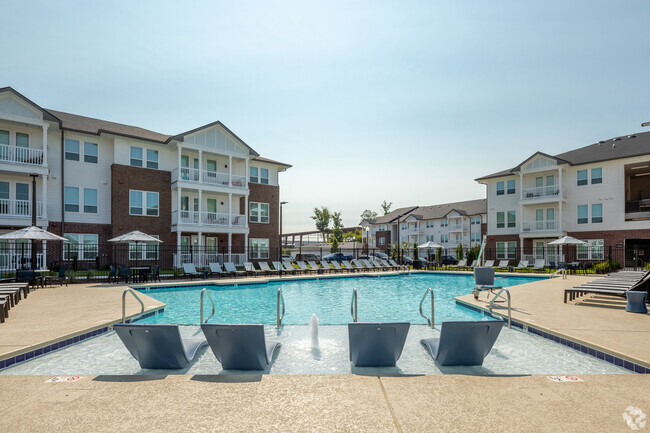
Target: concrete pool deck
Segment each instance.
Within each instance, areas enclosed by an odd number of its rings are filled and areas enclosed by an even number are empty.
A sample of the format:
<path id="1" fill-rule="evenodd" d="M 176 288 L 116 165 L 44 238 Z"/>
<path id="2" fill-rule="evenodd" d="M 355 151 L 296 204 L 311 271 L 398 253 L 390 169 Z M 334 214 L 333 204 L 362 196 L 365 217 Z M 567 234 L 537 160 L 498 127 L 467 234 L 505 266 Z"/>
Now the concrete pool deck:
<path id="1" fill-rule="evenodd" d="M 219 376 L 84 376 L 73 382 L 46 383 L 52 376 L 0 376 L 0 417 L 5 432 L 96 432 L 157 431 L 192 432 L 210 431 L 231 432 L 465 432 L 489 431 L 510 432 L 619 432 L 631 431 L 622 414 L 640 410 L 647 414 L 650 409 L 650 375 L 580 375 L 581 382 L 555 382 L 544 376 L 496 377 L 459 376 L 384 377 L 345 375 L 291 375 L 287 376 L 225 375 Z M 639 415 L 631 415 L 633 422 Z"/>

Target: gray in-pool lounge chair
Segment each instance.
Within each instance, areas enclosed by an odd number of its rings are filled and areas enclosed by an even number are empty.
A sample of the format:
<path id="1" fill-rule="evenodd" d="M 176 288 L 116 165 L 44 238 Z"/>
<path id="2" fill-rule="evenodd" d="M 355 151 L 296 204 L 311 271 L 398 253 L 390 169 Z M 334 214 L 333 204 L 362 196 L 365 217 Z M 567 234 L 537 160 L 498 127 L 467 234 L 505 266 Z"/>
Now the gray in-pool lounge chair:
<path id="1" fill-rule="evenodd" d="M 485 358 L 493 346 L 505 322 L 496 320 L 486 321 L 447 321 L 442 323 L 439 338 L 422 339 L 421 342 L 439 365 L 446 366 L 461 366 L 482 365 Z"/>
<path id="2" fill-rule="evenodd" d="M 207 344 L 206 339 L 182 339 L 178 325 L 164 324 L 134 324 L 118 323 L 113 325 L 114 329 L 128 350 L 139 363 L 141 368 L 152 369 L 181 369 L 187 367 L 192 361 L 200 348 Z"/>
<path id="3" fill-rule="evenodd" d="M 194 264 L 190 263 L 184 263 L 182 265 L 184 272 L 184 277 L 188 277 L 193 278 L 202 276 L 202 274 L 197 271 Z"/>
<path id="4" fill-rule="evenodd" d="M 201 327 L 216 358 L 221 363 L 224 370 L 263 370 L 271 363 L 274 351 L 279 347 L 280 343 L 274 342 L 266 342 L 263 324 L 240 324 L 236 325 L 220 324 L 202 324 Z"/>
<path id="5" fill-rule="evenodd" d="M 495 274 L 495 269 L 492 267 L 475 267 L 474 270 L 475 287 L 472 292 L 475 298 L 478 299 L 479 294 L 483 291 L 489 291 L 494 294 L 494 290 L 503 288 L 499 286 L 494 286 Z"/>
<path id="6" fill-rule="evenodd" d="M 224 276 L 228 274 L 228 272 L 223 271 L 220 264 L 218 263 L 209 263 L 210 274 L 215 275 Z"/>
<path id="7" fill-rule="evenodd" d="M 246 275 L 246 271 L 242 271 L 238 270 L 232 262 L 226 262 L 225 261 L 224 266 L 226 273 L 237 276 L 238 275 Z"/>
<path id="8" fill-rule="evenodd" d="M 356 322 L 348 324 L 350 360 L 355 367 L 394 367 L 402 352 L 410 326 L 409 322 L 377 323 L 360 323 Z"/>

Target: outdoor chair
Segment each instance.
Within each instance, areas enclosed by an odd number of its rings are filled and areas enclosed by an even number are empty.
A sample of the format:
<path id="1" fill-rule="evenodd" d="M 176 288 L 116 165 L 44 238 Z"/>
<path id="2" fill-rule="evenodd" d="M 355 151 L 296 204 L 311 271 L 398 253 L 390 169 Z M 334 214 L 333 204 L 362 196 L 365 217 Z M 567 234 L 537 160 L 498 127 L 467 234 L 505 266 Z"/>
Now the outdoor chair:
<path id="1" fill-rule="evenodd" d="M 212 275 L 216 275 L 223 276 L 228 274 L 228 273 L 223 271 L 220 264 L 218 263 L 209 263 L 210 274 Z"/>
<path id="2" fill-rule="evenodd" d="M 650 271 L 645 273 L 642 277 L 636 281 L 632 280 L 618 280 L 613 276 L 601 278 L 593 282 L 584 284 L 570 289 L 565 289 L 564 294 L 564 303 L 567 303 L 567 298 L 571 301 L 575 300 L 578 296 L 582 296 L 586 294 L 592 294 L 607 295 L 627 297 L 630 292 L 643 292 L 648 293 L 650 290 Z"/>
<path id="3" fill-rule="evenodd" d="M 269 342 L 265 341 L 264 326 L 260 324 L 209 324 L 203 323 L 201 327 L 204 334 L 212 351 L 224 370 L 264 370 L 272 361 L 273 356 L 280 343 L 276 342 Z"/>
<path id="4" fill-rule="evenodd" d="M 112 325 L 115 331 L 133 357 L 139 362 L 141 369 L 182 369 L 188 366 L 195 357 L 201 347 L 207 344 L 206 339 L 182 339 L 178 325 L 164 324 L 132 324 L 119 323 Z"/>
<path id="5" fill-rule="evenodd" d="M 37 282 L 35 272 L 31 270 L 17 270 L 16 273 L 16 281 L 19 282 L 26 282 L 30 285 L 33 286 L 37 285 Z"/>
<path id="6" fill-rule="evenodd" d="M 64 285 L 68 286 L 68 279 L 66 276 L 66 272 L 67 270 L 65 266 L 60 266 L 58 273 L 54 276 L 46 276 L 45 278 L 45 282 L 50 284 L 51 285 L 55 283 L 56 283 L 60 285 L 66 284 Z"/>
<path id="7" fill-rule="evenodd" d="M 442 366 L 463 366 L 482 365 L 485 358 L 492 348 L 502 329 L 504 322 L 497 320 L 490 320 L 486 321 L 447 321 L 442 323 L 439 338 L 422 339 L 421 342 L 437 363 Z"/>
<path id="8" fill-rule="evenodd" d="M 117 282 L 117 269 L 112 265 L 109 266 L 108 283 L 110 283 L 113 281 Z"/>
<path id="9" fill-rule="evenodd" d="M 394 259 L 389 259 L 388 262 L 389 263 L 396 269 L 401 269 L 399 270 L 406 269 L 406 267 L 402 265 L 397 264 Z"/>
<path id="10" fill-rule="evenodd" d="M 346 260 L 344 260 L 340 263 L 350 272 L 356 272 L 358 269 L 354 266 L 348 261 Z"/>
<path id="11" fill-rule="evenodd" d="M 4 296 L 0 296 L 0 323 L 4 323 L 6 318 L 8 318 L 9 314 L 9 304 L 7 300 Z"/>
<path id="12" fill-rule="evenodd" d="M 379 323 L 363 323 L 356 322 L 348 324 L 349 346 L 350 360 L 355 367 L 394 367 L 402 352 L 410 326 L 409 322 Z"/>
<path id="13" fill-rule="evenodd" d="M 234 263 L 230 262 L 226 262 L 225 261 L 224 266 L 226 273 L 236 276 L 240 275 L 245 276 L 247 272 L 238 270 L 234 264 Z"/>
<path id="14" fill-rule="evenodd" d="M 118 275 L 119 279 L 123 279 L 124 283 L 128 283 L 130 280 L 131 276 L 131 272 L 130 268 L 126 267 L 119 267 L 119 271 Z"/>
<path id="15" fill-rule="evenodd" d="M 296 261 L 296 263 L 298 266 L 300 271 L 304 273 L 306 272 L 310 272 L 313 270 L 309 268 L 308 268 L 305 262 L 303 261 Z"/>
<path id="16" fill-rule="evenodd" d="M 160 281 L 160 267 L 161 266 L 158 265 L 154 266 L 152 271 L 150 275 L 151 275 L 151 280 L 154 281 Z"/>
<path id="17" fill-rule="evenodd" d="M 261 271 L 269 275 L 275 273 L 279 273 L 279 270 L 272 269 L 270 268 L 268 263 L 266 262 L 258 262 L 258 266 L 259 266 Z"/>
<path id="18" fill-rule="evenodd" d="M 484 266 L 484 267 L 488 267 L 490 268 L 494 267 L 494 260 L 486 260 Z"/>
<path id="19" fill-rule="evenodd" d="M 480 292 L 485 291 L 489 291 L 494 294 L 494 290 L 503 288 L 499 286 L 494 286 L 495 274 L 495 269 L 492 267 L 475 267 L 474 270 L 475 287 L 472 292 L 475 299 L 478 299 Z"/>
<path id="20" fill-rule="evenodd" d="M 264 272 L 263 270 L 255 268 L 253 263 L 251 262 L 245 262 L 244 264 L 244 268 L 247 275 L 258 275 Z"/>
<path id="21" fill-rule="evenodd" d="M 536 259 L 534 264 L 533 266 L 533 270 L 544 270 L 546 266 L 545 265 L 545 259 Z"/>
<path id="22" fill-rule="evenodd" d="M 277 261 L 273 261 L 272 264 L 273 267 L 275 271 L 279 273 L 284 270 L 281 262 Z"/>
<path id="23" fill-rule="evenodd" d="M 182 265 L 184 272 L 183 276 L 191 278 L 200 277 L 203 275 L 197 271 L 194 264 L 192 263 L 184 263 Z"/>
<path id="24" fill-rule="evenodd" d="M 341 270 L 340 265 L 337 269 L 337 267 L 333 265 L 331 265 L 335 267 L 330 267 L 330 263 L 324 260 L 321 260 L 320 263 L 322 267 L 323 272 L 327 271 L 331 273 L 334 272 L 338 272 Z M 334 259 L 333 263 L 336 262 Z"/>
<path id="25" fill-rule="evenodd" d="M 467 263 L 467 259 L 463 259 L 459 261 L 458 262 L 456 265 L 448 265 L 448 267 L 453 268 L 465 268 Z M 475 261 L 474 260 L 470 266 L 471 268 L 474 263 Z"/>
<path id="26" fill-rule="evenodd" d="M 497 268 L 504 269 L 508 268 L 509 266 L 509 260 L 500 260 L 498 264 Z"/>
<path id="27" fill-rule="evenodd" d="M 4 288 L 0 290 L 0 295 L 4 298 L 9 301 L 9 308 L 14 307 L 21 299 L 21 295 L 20 293 L 21 289 L 17 288 Z"/>
<path id="28" fill-rule="evenodd" d="M 518 269 L 524 269 L 528 268 L 529 264 L 529 261 L 525 260 L 521 260 L 518 265 L 517 268 Z"/>
<path id="29" fill-rule="evenodd" d="M 320 274 L 324 273 L 325 268 L 319 268 L 318 264 L 314 261 L 312 260 L 308 260 L 307 263 L 313 272 L 316 272 Z M 329 267 L 330 266 L 326 267 L 329 268 Z"/>
<path id="30" fill-rule="evenodd" d="M 282 264 L 284 266 L 284 270 L 294 275 L 297 273 L 297 269 L 293 267 L 293 266 L 290 261 L 283 261 Z"/>

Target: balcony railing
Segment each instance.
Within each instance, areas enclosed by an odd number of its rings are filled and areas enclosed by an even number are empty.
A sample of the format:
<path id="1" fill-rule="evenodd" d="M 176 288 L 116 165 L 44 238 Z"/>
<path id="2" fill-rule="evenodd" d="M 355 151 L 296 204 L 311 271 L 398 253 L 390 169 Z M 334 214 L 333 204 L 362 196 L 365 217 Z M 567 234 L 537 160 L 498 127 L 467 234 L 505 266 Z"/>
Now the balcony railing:
<path id="1" fill-rule="evenodd" d="M 34 166 L 44 166 L 43 149 L 26 148 L 6 145 L 4 145 L 0 145 L 0 162 L 6 162 L 22 164 Z"/>
<path id="2" fill-rule="evenodd" d="M 535 221 L 523 222 L 523 232 L 553 232 L 559 230 L 559 220 L 544 220 L 542 221 Z"/>
<path id="3" fill-rule="evenodd" d="M 30 200 L 22 200 L 0 199 L 0 217 L 9 217 L 28 218 L 32 216 L 32 204 Z M 42 202 L 37 201 L 36 206 L 37 210 L 36 217 L 43 217 L 43 209 Z"/>
<path id="4" fill-rule="evenodd" d="M 177 224 L 192 225 L 201 225 L 215 227 L 215 226 L 226 227 L 246 227 L 246 220 L 245 215 L 236 214 L 230 215 L 231 221 L 231 225 L 229 225 L 229 214 L 208 212 L 188 211 L 183 210 L 179 213 L 175 211 L 173 213 L 174 217 L 172 221 L 176 220 L 176 215 L 178 215 Z"/>
<path id="5" fill-rule="evenodd" d="M 453 232 L 463 231 L 468 229 L 467 225 L 459 224 L 449 224 L 448 229 L 448 231 Z"/>
<path id="6" fill-rule="evenodd" d="M 180 169 L 174 169 L 172 172 L 172 183 L 181 180 L 187 182 L 197 183 L 238 188 L 246 188 L 246 176 L 232 174 L 232 176 L 227 173 L 203 170 L 185 167 L 181 167 Z"/>
<path id="7" fill-rule="evenodd" d="M 560 188 L 559 185 L 550 185 L 550 186 L 522 189 L 522 198 L 525 200 L 529 200 L 533 199 L 558 196 L 560 192 Z"/>

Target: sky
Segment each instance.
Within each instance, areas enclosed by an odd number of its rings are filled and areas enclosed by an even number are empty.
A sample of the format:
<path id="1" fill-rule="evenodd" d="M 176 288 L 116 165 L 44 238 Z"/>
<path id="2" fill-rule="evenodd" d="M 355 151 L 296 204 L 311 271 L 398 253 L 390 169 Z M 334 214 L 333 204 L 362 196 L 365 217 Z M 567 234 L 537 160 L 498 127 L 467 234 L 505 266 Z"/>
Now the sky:
<path id="1" fill-rule="evenodd" d="M 284 207 L 283 232 L 314 230 L 313 208 L 323 206 L 342 213 L 345 226 L 357 225 L 364 209 L 379 211 L 383 199 L 397 207 L 437 204 L 485 197 L 485 188 L 474 179 L 518 164 L 538 150 L 552 155 L 621 135 L 644 131 L 640 123 L 650 121 L 650 3 L 644 0 L 614 1 L 382 1 L 105 1 L 101 2 L 4 0 L 2 5 L 0 87 L 10 86 L 43 107 L 133 125 L 167 134 L 177 134 L 219 119 L 262 156 L 294 166 L 280 175 L 281 200 L 289 202 Z"/>

